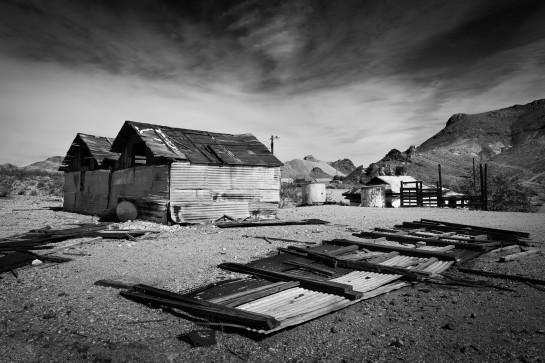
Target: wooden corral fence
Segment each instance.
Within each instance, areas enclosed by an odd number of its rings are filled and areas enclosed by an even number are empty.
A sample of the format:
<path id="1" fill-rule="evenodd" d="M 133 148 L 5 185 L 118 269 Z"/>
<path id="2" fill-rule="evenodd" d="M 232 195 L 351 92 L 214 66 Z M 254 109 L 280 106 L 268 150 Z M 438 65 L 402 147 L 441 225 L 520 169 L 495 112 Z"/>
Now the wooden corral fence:
<path id="1" fill-rule="evenodd" d="M 401 182 L 400 189 L 400 207 L 435 207 L 466 208 L 487 210 L 488 199 L 487 196 L 488 192 L 487 177 L 487 165 L 480 164 L 480 195 L 471 196 L 467 195 L 444 196 L 442 192 L 441 165 L 438 165 L 439 179 L 435 188 L 424 188 L 422 181 L 415 181 Z"/>

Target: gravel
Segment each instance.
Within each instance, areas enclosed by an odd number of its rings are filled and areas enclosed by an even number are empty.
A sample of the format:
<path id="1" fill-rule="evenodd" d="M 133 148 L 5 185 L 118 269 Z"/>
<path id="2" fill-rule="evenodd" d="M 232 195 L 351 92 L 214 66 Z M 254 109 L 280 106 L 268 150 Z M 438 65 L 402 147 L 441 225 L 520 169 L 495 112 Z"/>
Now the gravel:
<path id="1" fill-rule="evenodd" d="M 296 220 L 318 218 L 330 221 L 330 225 L 296 226 L 220 229 L 211 225 L 183 226 L 165 226 L 139 221 L 120 224 L 119 228 L 150 228 L 161 232 L 140 237 L 136 241 L 86 238 L 90 243 L 79 245 L 65 251 L 85 256 L 59 254 L 74 260 L 60 264 L 45 263 L 36 267 L 18 269 L 18 279 L 8 273 L 0 275 L 0 357 L 7 362 L 89 361 L 198 362 L 277 362 L 448 361 L 545 362 L 545 315 L 544 292 L 521 283 L 473 276 L 515 290 L 511 292 L 493 289 L 421 284 L 389 293 L 270 336 L 255 335 L 232 329 L 217 329 L 217 345 L 194 348 L 179 339 L 181 335 L 204 327 L 194 324 L 197 320 L 182 313 L 153 309 L 120 297 L 116 289 L 93 285 L 98 279 L 110 279 L 133 283 L 143 283 L 175 291 L 181 291 L 219 280 L 242 276 L 218 269 L 216 265 L 223 262 L 246 262 L 267 256 L 288 243 L 257 238 L 263 236 L 316 242 L 336 238 L 351 238 L 354 230 L 376 227 L 391 227 L 398 223 L 426 218 L 530 232 L 535 246 L 543 251 L 545 231 L 544 215 L 440 209 L 379 209 L 336 206 L 285 208 L 278 213 L 281 220 Z M 48 225 L 54 228 L 70 228 L 76 223 L 94 223 L 97 217 L 50 210 L 63 204 L 58 198 L 14 197 L 0 200 L 0 238 Z M 469 267 L 543 278 L 545 270 L 545 254 L 531 255 L 516 261 L 499 264 L 498 259 L 509 252 L 481 256 L 470 262 Z M 56 245 L 63 246 L 79 240 L 68 240 Z"/>

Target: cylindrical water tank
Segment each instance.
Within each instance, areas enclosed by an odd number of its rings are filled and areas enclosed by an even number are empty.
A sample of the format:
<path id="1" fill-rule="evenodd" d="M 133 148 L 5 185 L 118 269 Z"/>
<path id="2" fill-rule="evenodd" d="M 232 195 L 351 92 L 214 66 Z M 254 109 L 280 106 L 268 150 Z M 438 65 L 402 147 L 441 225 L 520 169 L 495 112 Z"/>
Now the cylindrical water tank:
<path id="1" fill-rule="evenodd" d="M 315 204 L 324 203 L 326 199 L 326 189 L 324 183 L 312 183 L 310 184 L 306 184 L 302 186 L 302 204 L 307 205 L 311 205 Z"/>
<path id="2" fill-rule="evenodd" d="M 377 185 L 375 186 L 365 186 L 361 188 L 361 207 L 377 207 L 384 208 L 386 205 L 385 185 Z"/>

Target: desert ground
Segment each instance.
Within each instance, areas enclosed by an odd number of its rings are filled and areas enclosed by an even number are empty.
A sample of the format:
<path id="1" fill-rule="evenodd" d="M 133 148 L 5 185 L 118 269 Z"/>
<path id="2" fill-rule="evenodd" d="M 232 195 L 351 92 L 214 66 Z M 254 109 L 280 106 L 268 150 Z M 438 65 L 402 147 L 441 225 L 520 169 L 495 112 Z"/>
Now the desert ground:
<path id="1" fill-rule="evenodd" d="M 220 270 L 216 265 L 223 262 L 246 262 L 276 253 L 277 247 L 286 247 L 290 243 L 255 238 L 262 236 L 318 242 L 334 238 L 351 238 L 354 230 L 393 226 L 398 223 L 425 218 L 529 232 L 542 253 L 506 263 L 497 262 L 501 254 L 486 254 L 467 263 L 470 268 L 541 278 L 545 277 L 545 215 L 444 209 L 393 209 L 363 208 L 328 205 L 282 209 L 278 215 L 279 220 L 323 219 L 332 223 L 321 226 L 294 226 L 220 229 L 211 225 L 167 226 L 139 221 L 123 223 L 120 227 L 159 229 L 160 233 L 140 237 L 135 241 L 85 238 L 92 241 L 73 247 L 60 256 L 74 258 L 69 263 L 50 263 L 17 269 L 18 278 L 10 273 L 0 274 L 0 360 L 4 362 L 49 362 L 72 361 L 109 362 L 407 362 L 545 362 L 545 291 L 518 282 L 471 276 L 514 291 L 421 283 L 388 293 L 269 336 L 231 328 L 216 328 L 217 344 L 209 347 L 193 347 L 178 338 L 183 334 L 203 327 L 196 324 L 201 321 L 181 312 L 153 309 L 121 297 L 117 289 L 93 285 L 100 278 L 147 284 L 175 291 L 182 291 L 219 280 L 241 276 Z M 97 221 L 96 217 L 64 212 L 48 208 L 62 206 L 61 198 L 19 197 L 0 198 L 0 238 L 44 227 L 69 228 L 78 223 L 91 223 Z M 75 242 L 70 240 L 58 243 L 59 246 Z"/>

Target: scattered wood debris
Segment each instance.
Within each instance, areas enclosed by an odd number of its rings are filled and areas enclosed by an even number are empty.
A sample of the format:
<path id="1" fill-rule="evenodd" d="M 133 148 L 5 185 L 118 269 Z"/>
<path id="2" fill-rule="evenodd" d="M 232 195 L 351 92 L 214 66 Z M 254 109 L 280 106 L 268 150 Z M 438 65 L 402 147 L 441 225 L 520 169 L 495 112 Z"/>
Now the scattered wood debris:
<path id="1" fill-rule="evenodd" d="M 384 228 L 354 233 L 358 237 L 370 239 L 366 241 L 341 239 L 325 240 L 320 245 L 301 247 L 297 246 L 279 247 L 277 255 L 252 261 L 246 264 L 232 263 L 222 263 L 217 267 L 251 277 L 213 284 L 180 294 L 142 285 L 126 286 L 121 295 L 134 300 L 149 304 L 179 309 L 189 314 L 214 320 L 210 324 L 240 327 L 267 334 L 304 322 L 387 292 L 421 282 L 479 288 L 493 288 L 508 291 L 512 289 L 485 281 L 469 279 L 446 271 L 454 265 L 462 272 L 472 271 L 457 266 L 482 254 L 506 246 L 524 244 L 529 235 L 523 232 L 510 231 L 427 220 L 419 222 L 408 222 L 389 230 Z M 286 225 L 287 222 L 252 222 L 247 225 L 243 223 L 224 223 L 220 225 L 239 227 L 247 226 Z M 543 280 L 515 277 L 524 282 L 537 285 L 545 285 Z M 290 241 L 272 237 L 254 237 L 272 241 Z M 102 285 L 117 287 L 114 281 Z"/>

